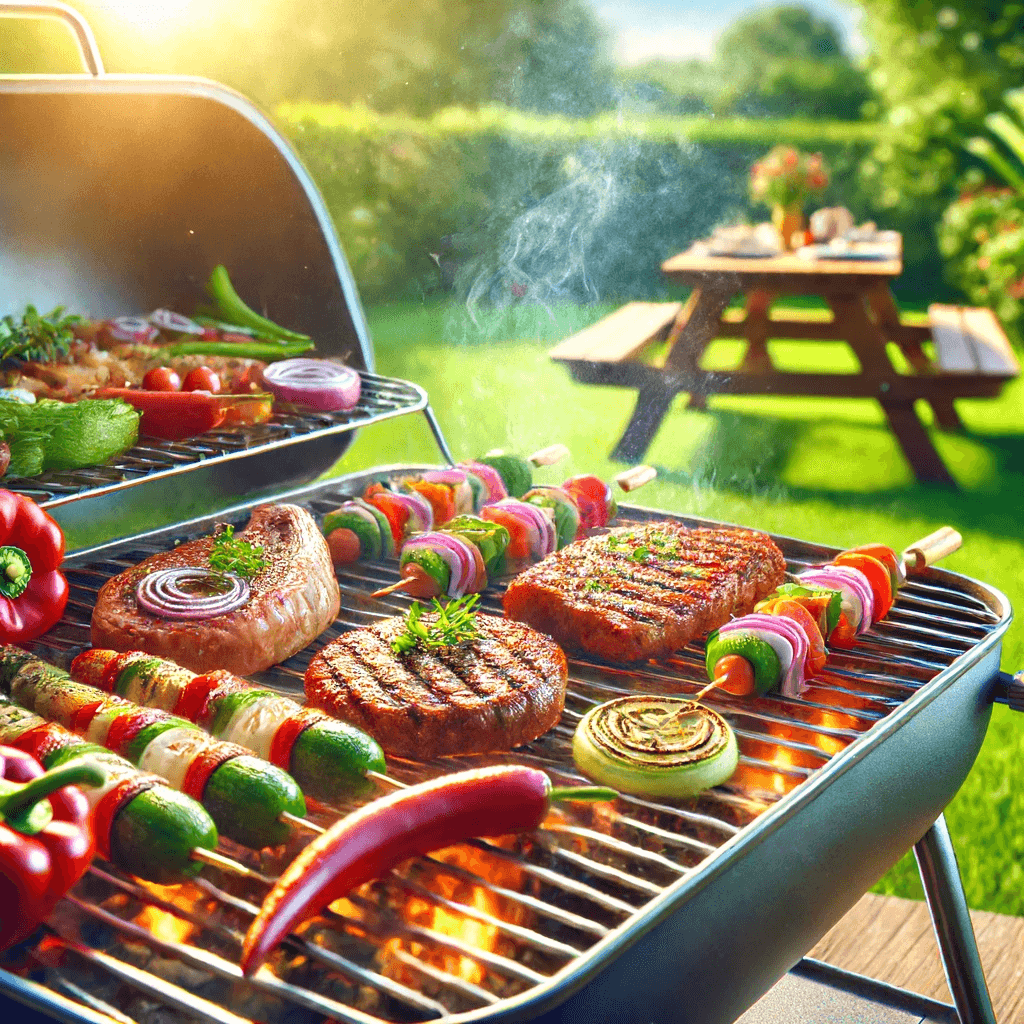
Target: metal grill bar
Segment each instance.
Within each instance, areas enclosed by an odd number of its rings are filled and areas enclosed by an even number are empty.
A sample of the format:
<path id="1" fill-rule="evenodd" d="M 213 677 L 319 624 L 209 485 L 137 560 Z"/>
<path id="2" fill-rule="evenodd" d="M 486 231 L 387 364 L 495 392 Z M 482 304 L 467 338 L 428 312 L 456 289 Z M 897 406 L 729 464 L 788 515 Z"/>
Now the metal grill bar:
<path id="1" fill-rule="evenodd" d="M 706 701 L 730 719 L 740 745 L 740 765 L 730 784 L 684 802 L 659 801 L 624 795 L 613 808 L 577 805 L 529 839 L 510 845 L 476 839 L 463 844 L 468 859 L 421 857 L 322 915 L 322 926 L 287 940 L 284 959 L 241 986 L 348 1024 L 430 1018 L 498 1005 L 507 997 L 545 983 L 617 929 L 623 929 L 671 884 L 691 876 L 728 841 L 998 627 L 1001 617 L 975 594 L 925 578 L 906 585 L 891 615 L 849 651 L 832 653 L 826 670 L 799 701 L 773 693 L 751 703 L 716 691 Z M 212 976 L 238 983 L 238 942 L 264 892 L 235 879 L 224 883 L 243 888 L 242 896 L 202 877 L 194 885 L 218 908 L 215 914 L 183 908 L 106 868 L 92 870 L 90 892 L 72 897 L 79 911 Z M 571 760 L 572 731 L 591 706 L 629 691 L 691 695 L 706 682 L 703 645 L 691 644 L 664 662 L 629 669 L 572 658 L 564 720 L 546 735 L 516 752 L 516 760 L 542 768 L 561 782 L 583 781 Z M 106 579 L 171 543 L 160 535 L 101 548 L 90 560 L 72 559 L 67 569 L 72 591 L 67 617 L 47 639 L 42 654 L 63 662 L 88 642 L 89 620 L 97 591 Z M 342 582 L 342 617 L 308 650 L 260 676 L 257 681 L 293 696 L 301 693 L 303 673 L 314 650 L 344 631 L 404 611 L 410 602 L 399 593 L 376 601 L 367 595 L 395 578 L 395 562 L 352 566 Z M 194 944 L 168 942 L 100 905 L 97 882 L 109 890 L 183 918 L 200 930 Z M 403 784 L 489 761 L 486 757 L 444 758 L 426 766 L 393 758 L 388 774 Z M 206 1019 L 204 1007 L 157 978 L 147 991 L 190 1016 Z M 826 559 L 829 552 L 796 542 L 782 542 L 791 572 Z M 319 515 L 347 497 L 343 483 L 317 488 L 307 506 Z M 484 948 L 451 929 L 451 921 L 465 921 L 496 935 L 500 945 Z M 409 899 L 447 917 L 426 925 L 402 916 Z M 479 905 L 440 883 L 445 878 L 493 901 Z M 483 610 L 500 613 L 501 588 L 491 587 L 483 596 Z M 110 973 L 109 954 L 83 947 L 98 966 Z M 346 999 L 329 992 L 330 978 L 346 979 Z M 226 1006 L 241 1019 L 255 1015 L 244 1001 Z M 642 522 L 656 514 L 631 508 L 623 513 Z M 272 877 L 284 864 L 272 859 L 259 869 Z M 461 974 L 456 962 L 473 963 L 480 974 Z M 127 965 L 125 981 L 148 974 Z"/>

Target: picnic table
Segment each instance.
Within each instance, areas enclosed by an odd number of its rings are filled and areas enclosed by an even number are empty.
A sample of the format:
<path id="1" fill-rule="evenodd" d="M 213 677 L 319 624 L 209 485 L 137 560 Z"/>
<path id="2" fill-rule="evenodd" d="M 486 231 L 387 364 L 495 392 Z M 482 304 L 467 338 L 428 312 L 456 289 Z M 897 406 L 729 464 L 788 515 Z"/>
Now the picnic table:
<path id="1" fill-rule="evenodd" d="M 623 461 L 641 461 L 677 394 L 687 393 L 690 408 L 704 409 L 709 394 L 779 395 L 870 398 L 877 400 L 916 477 L 926 482 L 954 483 L 915 409 L 915 401 L 926 400 L 940 429 L 960 430 L 963 426 L 953 400 L 997 396 L 1005 382 L 1019 374 L 1019 366 L 1002 328 L 990 310 L 938 305 L 929 307 L 929 324 L 910 324 L 901 319 L 890 285 L 902 273 L 902 240 L 897 233 L 886 233 L 891 247 L 881 258 L 853 258 L 850 252 L 820 259 L 787 252 L 758 258 L 710 254 L 708 243 L 700 243 L 661 264 L 667 278 L 692 290 L 686 303 L 630 303 L 552 349 L 551 358 L 565 363 L 579 382 L 637 388 L 636 408 L 612 455 Z M 772 338 L 847 342 L 860 364 L 856 373 L 811 373 L 783 371 L 774 365 L 767 345 Z M 748 343 L 741 365 L 732 372 L 706 370 L 699 365 L 706 349 L 715 338 L 742 338 Z M 772 305 L 779 296 L 819 296 L 828 308 L 772 315 Z M 652 343 L 667 342 L 659 359 L 644 358 Z M 906 366 L 895 364 L 888 349 L 891 342 L 902 352 Z M 728 308 L 740 297 L 743 309 Z M 931 341 L 934 355 L 924 348 Z"/>

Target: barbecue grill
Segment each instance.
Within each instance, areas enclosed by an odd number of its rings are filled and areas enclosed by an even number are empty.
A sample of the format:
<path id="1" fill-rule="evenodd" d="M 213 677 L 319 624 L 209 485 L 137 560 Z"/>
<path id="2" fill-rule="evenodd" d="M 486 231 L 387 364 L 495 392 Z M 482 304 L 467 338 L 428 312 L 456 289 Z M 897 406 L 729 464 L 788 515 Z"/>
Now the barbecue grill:
<path id="1" fill-rule="evenodd" d="M 993 699 L 1022 700 L 1013 682 L 998 672 L 1001 641 L 1012 616 L 1004 596 L 981 583 L 935 568 L 909 581 L 889 616 L 849 651 L 833 653 L 826 672 L 800 700 L 771 695 L 747 703 L 716 692 L 707 702 L 730 720 L 739 738 L 740 766 L 729 783 L 691 800 L 659 801 L 624 795 L 614 806 L 574 805 L 532 836 L 470 843 L 409 863 L 330 909 L 250 982 L 240 978 L 240 940 L 272 877 L 294 856 L 298 844 L 258 855 L 223 840 L 222 852 L 251 870 L 249 878 L 207 868 L 197 883 L 166 889 L 140 882 L 98 861 L 38 934 L 0 959 L 0 992 L 70 1024 L 178 1020 L 280 1024 L 327 1019 L 353 1024 L 450 1020 L 732 1021 L 793 967 L 827 979 L 827 968 L 800 957 L 905 851 L 915 844 L 960 1020 L 992 1019 L 942 810 L 963 782 L 981 746 Z M 244 294 L 258 295 L 268 313 L 316 336 L 324 353 L 346 354 L 363 375 L 363 401 L 349 414 L 280 417 L 261 428 L 209 434 L 190 442 L 144 444 L 110 466 L 13 482 L 51 510 L 69 530 L 102 521 L 105 539 L 66 561 L 72 592 L 65 618 L 35 649 L 60 665 L 87 643 L 95 592 L 111 574 L 222 521 L 242 524 L 254 500 L 197 519 L 197 509 L 230 504 L 259 477 L 276 499 L 296 501 L 318 516 L 374 479 L 418 468 L 405 466 L 308 485 L 343 449 L 355 428 L 389 416 L 423 412 L 448 463 L 451 456 L 421 388 L 377 376 L 356 290 L 316 188 L 275 130 L 242 98 L 207 81 L 105 75 L 87 25 L 59 4 L 0 3 L 0 10 L 46 12 L 67 18 L 80 40 L 89 76 L 0 79 L 1 236 L 0 297 L 6 307 L 50 298 L 102 314 L 175 303 L 189 309 L 211 264 L 229 262 Z M 390 775 L 406 783 L 498 759 L 543 767 L 559 784 L 580 781 L 569 752 L 573 727 L 590 706 L 624 693 L 694 694 L 706 680 L 699 642 L 660 663 L 628 669 L 572 658 L 565 716 L 558 728 L 508 755 L 443 759 L 424 765 L 392 759 Z M 303 672 L 313 652 L 342 631 L 406 609 L 407 598 L 369 596 L 398 573 L 396 563 L 355 565 L 342 581 L 342 617 L 312 646 L 260 678 L 283 693 L 301 694 Z M 134 139 L 168 124 L 179 125 L 187 149 L 126 179 L 120 141 L 106 158 L 87 142 L 99 127 L 105 137 Z M 76 194 L 95 195 L 98 168 L 117 182 L 106 222 L 67 203 Z M 791 570 L 828 560 L 835 549 L 777 537 Z M 63 221 L 35 208 L 31 182 L 50 185 Z M 231 142 L 247 163 L 194 143 L 202 136 Z M 195 176 L 195 151 L 220 159 L 217 173 Z M 56 268 L 52 296 L 20 292 Z M 627 505 L 619 520 L 642 521 L 664 514 Z M 951 1007 L 917 1001 L 938 1019 L 956 1019 Z M 486 611 L 500 610 L 500 585 L 483 595 Z M 313 807 L 322 825 L 349 807 Z M 54 173 L 56 151 L 64 174 L 92 176 L 69 184 Z M 138 534 L 138 524 L 175 524 Z M 51 124 L 58 143 L 36 129 Z M 110 218 L 133 231 L 111 231 Z"/>

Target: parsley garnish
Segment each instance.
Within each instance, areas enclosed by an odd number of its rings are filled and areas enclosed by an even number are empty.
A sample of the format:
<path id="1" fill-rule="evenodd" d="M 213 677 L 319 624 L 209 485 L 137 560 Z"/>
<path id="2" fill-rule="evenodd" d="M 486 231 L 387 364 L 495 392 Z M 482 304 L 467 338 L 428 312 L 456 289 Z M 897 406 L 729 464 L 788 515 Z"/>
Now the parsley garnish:
<path id="1" fill-rule="evenodd" d="M 234 527 L 230 525 L 221 526 L 215 536 L 209 558 L 209 564 L 212 569 L 250 579 L 263 571 L 267 564 L 262 545 L 254 545 L 247 541 L 234 537 Z"/>
<path id="2" fill-rule="evenodd" d="M 408 653 L 419 646 L 429 649 L 450 647 L 479 638 L 473 610 L 479 600 L 479 594 L 475 594 L 448 602 L 444 605 L 435 597 L 429 609 L 436 613 L 436 621 L 429 626 L 422 621 L 422 615 L 426 609 L 417 601 L 412 604 L 406 618 L 405 631 L 391 643 L 392 650 L 398 654 Z"/>
<path id="3" fill-rule="evenodd" d="M 21 318 L 10 315 L 0 318 L 0 362 L 14 357 L 24 361 L 51 362 L 67 355 L 71 345 L 75 340 L 72 328 L 82 320 L 77 315 L 63 316 L 64 307 L 59 306 L 45 314 L 41 314 L 30 304 Z"/>
<path id="4" fill-rule="evenodd" d="M 611 590 L 611 585 L 603 581 L 591 578 L 585 582 L 583 587 L 584 591 L 601 592 Z"/>

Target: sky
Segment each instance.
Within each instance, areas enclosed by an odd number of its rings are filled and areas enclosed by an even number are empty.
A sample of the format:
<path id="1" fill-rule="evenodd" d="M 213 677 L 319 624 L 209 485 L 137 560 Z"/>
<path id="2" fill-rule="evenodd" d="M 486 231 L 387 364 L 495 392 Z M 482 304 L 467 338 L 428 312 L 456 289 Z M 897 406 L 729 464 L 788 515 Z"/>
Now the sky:
<path id="1" fill-rule="evenodd" d="M 616 62 L 622 65 L 633 65 L 655 57 L 674 59 L 709 58 L 712 54 L 715 39 L 728 25 L 747 12 L 770 5 L 756 0 L 720 0 L 712 6 L 704 0 L 591 0 L 594 10 L 612 34 Z M 796 0 L 837 25 L 851 53 L 863 53 L 864 42 L 857 29 L 859 13 L 855 8 L 830 0 Z"/>

